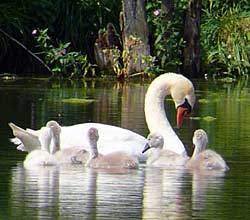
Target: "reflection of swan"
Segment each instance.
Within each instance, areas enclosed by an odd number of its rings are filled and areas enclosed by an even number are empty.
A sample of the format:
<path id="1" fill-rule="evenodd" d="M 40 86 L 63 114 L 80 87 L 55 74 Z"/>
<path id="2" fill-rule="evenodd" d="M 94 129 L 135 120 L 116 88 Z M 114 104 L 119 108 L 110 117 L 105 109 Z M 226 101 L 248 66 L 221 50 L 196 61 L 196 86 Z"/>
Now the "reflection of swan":
<path id="1" fill-rule="evenodd" d="M 183 189 L 183 186 L 188 185 L 186 178 L 186 174 L 184 169 L 163 169 L 150 167 L 146 167 L 145 170 L 144 191 L 143 194 L 143 202 L 142 219 L 152 219 L 156 220 L 165 219 L 188 219 L 189 210 L 190 202 L 187 198 L 188 194 L 186 190 Z"/>
<path id="2" fill-rule="evenodd" d="M 191 202 L 192 206 L 192 215 L 195 220 L 195 218 L 199 219 L 203 219 L 207 217 L 207 216 L 203 214 L 206 213 L 207 207 L 210 207 L 217 206 L 220 202 L 224 200 L 222 191 L 223 191 L 224 180 L 225 172 L 220 170 L 212 170 L 208 172 L 209 171 L 203 170 L 192 170 L 191 175 L 192 173 L 192 198 Z"/>
<path id="3" fill-rule="evenodd" d="M 98 154 L 97 143 L 99 137 L 97 128 L 90 128 L 88 132 L 89 139 L 90 145 L 90 153 L 89 158 L 86 164 L 88 167 L 97 168 L 136 168 L 138 167 L 138 163 L 137 159 L 136 159 L 124 152 L 115 152 L 108 154 L 104 155 Z"/>
<path id="4" fill-rule="evenodd" d="M 11 179 L 8 186 L 9 190 L 9 195 L 11 198 L 8 204 L 8 215 L 5 219 L 96 219 L 109 219 L 112 217 L 119 216 L 119 219 L 141 219 L 141 203 L 144 180 L 143 170 L 133 170 L 129 173 L 115 174 L 104 172 L 94 169 L 86 169 L 81 166 L 39 167 L 35 170 L 28 170 L 23 168 L 22 164 L 18 164 L 12 168 Z"/>
<path id="5" fill-rule="evenodd" d="M 150 149 L 151 149 L 148 155 L 147 161 L 147 165 L 161 167 L 167 168 L 171 168 L 184 167 L 189 157 L 187 156 L 180 155 L 176 153 L 169 150 L 163 149 L 164 141 L 164 140 L 163 136 L 157 133 L 150 133 L 148 136 L 148 142 L 142 152 L 143 153 Z"/>
<path id="6" fill-rule="evenodd" d="M 193 141 L 193 143 L 195 148 L 193 154 L 191 158 L 187 163 L 187 167 L 194 169 L 213 170 L 225 170 L 225 171 L 229 169 L 226 163 L 221 156 L 214 151 L 210 150 L 206 150 L 207 142 L 208 144 L 208 139 L 207 135 L 205 131 L 201 129 L 199 129 L 194 132 Z"/>
<path id="7" fill-rule="evenodd" d="M 165 96 L 170 94 L 173 98 L 177 109 L 177 126 L 180 127 L 184 116 L 191 111 L 195 101 L 194 90 L 192 83 L 182 75 L 171 73 L 166 73 L 156 78 L 149 87 L 145 99 L 145 112 L 147 124 L 150 132 L 160 131 L 166 141 L 165 140 L 164 148 L 169 149 L 180 154 L 186 154 L 185 149 L 183 145 L 171 127 L 166 117 L 164 107 L 164 100 Z M 104 124 L 96 123 L 85 123 L 66 127 L 61 127 L 61 132 L 60 136 L 61 140 L 61 149 L 74 146 L 84 147 L 87 141 L 87 132 L 90 127 L 94 127 L 98 129 L 100 135 L 99 144 L 99 149 L 100 153 L 105 154 L 117 151 L 124 151 L 132 155 L 142 157 L 141 152 L 146 143 L 146 139 L 140 135 L 129 130 Z M 24 130 L 16 126 L 12 123 L 10 123 L 14 136 L 21 140 L 13 139 L 11 140 L 20 146 L 17 148 L 27 151 L 40 148 L 41 146 L 39 139 L 39 134 L 40 130 L 36 131 L 30 130 Z"/>

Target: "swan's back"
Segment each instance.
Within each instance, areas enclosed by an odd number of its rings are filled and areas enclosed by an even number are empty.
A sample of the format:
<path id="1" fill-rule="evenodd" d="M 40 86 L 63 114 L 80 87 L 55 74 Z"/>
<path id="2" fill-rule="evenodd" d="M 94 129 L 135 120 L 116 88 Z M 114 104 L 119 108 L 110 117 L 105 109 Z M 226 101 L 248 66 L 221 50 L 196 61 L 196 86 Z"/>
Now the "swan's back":
<path id="1" fill-rule="evenodd" d="M 229 170 L 229 168 L 224 160 L 219 154 L 212 150 L 205 150 L 201 152 L 200 152 L 198 156 L 194 159 L 190 159 L 187 164 L 187 167 L 194 169 L 211 170 L 225 170 L 223 171 Z"/>
<path id="2" fill-rule="evenodd" d="M 105 155 L 100 155 L 99 153 L 98 157 L 94 158 L 89 162 L 88 166 L 94 168 L 100 168 L 107 169 L 111 168 L 120 169 L 134 169 L 138 168 L 138 160 L 135 158 L 123 152 L 115 152 Z"/>
<path id="3" fill-rule="evenodd" d="M 82 147 L 87 150 L 89 150 L 88 139 L 88 134 L 87 136 L 88 130 L 92 127 L 98 129 L 99 136 L 98 145 L 98 149 L 100 153 L 105 155 L 114 152 L 119 151 L 128 153 L 128 154 L 143 158 L 144 158 L 141 152 L 143 148 L 146 143 L 146 138 L 136 133 L 129 130 L 114 126 L 104 124 L 96 123 L 86 123 L 65 127 L 61 127 L 61 149 L 67 148 L 70 146 L 77 146 Z"/>

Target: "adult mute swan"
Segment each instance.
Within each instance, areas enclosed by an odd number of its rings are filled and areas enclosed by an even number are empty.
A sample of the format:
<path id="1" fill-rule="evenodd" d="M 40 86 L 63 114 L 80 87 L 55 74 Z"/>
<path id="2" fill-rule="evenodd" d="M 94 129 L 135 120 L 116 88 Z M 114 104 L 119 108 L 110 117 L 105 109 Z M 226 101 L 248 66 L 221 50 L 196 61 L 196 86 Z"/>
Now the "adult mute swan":
<path id="1" fill-rule="evenodd" d="M 167 95 L 171 95 L 175 104 L 177 111 L 177 115 L 176 119 L 178 129 L 182 126 L 184 116 L 188 116 L 188 115 L 192 110 L 195 102 L 195 98 L 194 89 L 192 82 L 180 74 L 170 73 L 165 74 L 161 75 L 153 80 L 148 89 L 145 98 L 145 114 L 146 120 L 150 133 L 158 133 L 162 135 L 164 140 L 164 144 L 163 148 L 185 156 L 186 152 L 185 148 L 183 144 L 175 133 L 166 117 L 164 105 L 164 99 Z"/>
<path id="2" fill-rule="evenodd" d="M 197 129 L 194 133 L 193 137 L 194 151 L 192 156 L 188 162 L 187 163 L 187 167 L 192 169 L 209 170 L 219 170 L 224 171 L 229 170 L 229 168 L 224 160 L 219 154 L 212 150 L 206 150 L 207 142 L 208 144 L 208 139 L 207 135 L 205 131 L 201 129 Z"/>
<path id="3" fill-rule="evenodd" d="M 163 136 L 165 140 L 163 149 L 168 149 L 179 154 L 187 155 L 186 154 L 185 148 L 171 127 L 166 117 L 164 107 L 164 100 L 166 95 L 171 95 L 175 103 L 177 111 L 177 126 L 181 127 L 184 116 L 192 110 L 195 100 L 194 89 L 192 83 L 182 75 L 173 73 L 166 73 L 154 79 L 149 87 L 145 97 L 145 111 L 146 121 L 150 132 L 160 132 Z M 90 127 L 97 128 L 100 136 L 98 143 L 98 148 L 101 154 L 107 154 L 116 151 L 125 151 L 131 155 L 136 156 L 141 160 L 145 160 L 145 156 L 141 153 L 147 141 L 143 136 L 129 130 L 114 126 L 98 123 L 85 123 L 69 126 L 61 126 L 60 143 L 61 149 L 63 149 L 74 146 L 85 147 L 87 140 L 87 133 Z M 35 131 L 30 129 L 22 129 L 10 122 L 9 124 L 13 131 L 15 138 L 10 140 L 18 146 L 17 148 L 25 151 L 29 151 L 41 148 L 40 138 L 39 136 L 40 130 Z"/>
<path id="4" fill-rule="evenodd" d="M 124 169 L 122 168 L 129 169 L 133 169 L 138 168 L 138 160 L 135 158 L 124 152 L 115 152 L 104 155 L 98 153 L 97 142 L 99 138 L 98 130 L 95 128 L 90 128 L 88 132 L 88 134 L 90 145 L 90 151 L 89 158 L 86 164 L 86 166 L 93 168 L 116 169 Z"/>
<path id="5" fill-rule="evenodd" d="M 188 162 L 189 157 L 181 155 L 169 150 L 165 149 L 163 149 L 164 143 L 164 139 L 162 135 L 158 133 L 150 133 L 147 138 L 148 142 L 145 146 L 143 151 L 141 152 L 144 153 L 149 150 L 147 161 L 146 160 L 147 165 L 156 167 L 171 168 L 181 168 L 185 167 L 187 160 Z"/>

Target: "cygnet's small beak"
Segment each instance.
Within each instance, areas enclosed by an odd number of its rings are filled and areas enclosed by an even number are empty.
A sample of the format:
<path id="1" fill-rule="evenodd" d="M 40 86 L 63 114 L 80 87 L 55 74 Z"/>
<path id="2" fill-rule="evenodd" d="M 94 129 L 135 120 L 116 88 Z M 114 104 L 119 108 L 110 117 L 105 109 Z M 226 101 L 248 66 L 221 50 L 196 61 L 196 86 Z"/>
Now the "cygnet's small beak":
<path id="1" fill-rule="evenodd" d="M 148 150 L 150 149 L 150 145 L 147 143 L 144 148 L 142 152 L 143 153 L 144 153 Z"/>

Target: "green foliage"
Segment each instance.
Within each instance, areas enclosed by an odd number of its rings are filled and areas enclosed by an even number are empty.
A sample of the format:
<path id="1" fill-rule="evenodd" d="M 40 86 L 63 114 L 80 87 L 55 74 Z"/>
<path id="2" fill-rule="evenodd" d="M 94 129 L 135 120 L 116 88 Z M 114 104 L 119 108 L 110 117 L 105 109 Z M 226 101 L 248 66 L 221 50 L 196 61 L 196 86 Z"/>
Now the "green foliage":
<path id="1" fill-rule="evenodd" d="M 55 3 L 55 15 L 56 19 L 52 27 L 49 29 L 54 37 L 58 38 L 64 41 L 68 41 L 72 42 L 73 47 L 90 53 L 92 49 L 94 42 L 97 37 L 99 29 L 106 27 L 107 23 L 112 22 L 117 28 L 119 25 L 119 14 L 121 10 L 121 1 L 109 0 L 96 1 L 90 0 L 71 0 L 67 1 L 63 0 L 56 0 Z"/>
<path id="2" fill-rule="evenodd" d="M 33 52 L 34 40 L 31 34 L 32 30 L 37 29 L 48 29 L 51 43 L 57 45 L 57 42 L 71 42 L 71 48 L 78 51 L 82 51 L 88 54 L 89 60 L 93 61 L 93 48 L 94 42 L 98 34 L 98 30 L 106 26 L 108 22 L 112 22 L 117 28 L 119 24 L 119 14 L 121 10 L 121 1 L 109 0 L 96 1 L 88 0 L 70 0 L 66 1 L 62 0 L 10 0 L 1 0 L 0 5 L 0 27 L 9 34 L 25 45 Z M 8 52 L 11 50 L 10 43 L 5 37 L 0 34 L 0 59 Z M 75 57 L 75 54 L 71 54 L 71 57 Z M 83 62 L 82 58 L 79 62 Z"/>
<path id="3" fill-rule="evenodd" d="M 157 57 L 158 63 L 161 69 L 176 71 L 182 63 L 181 58 L 182 50 L 184 46 L 183 37 L 183 18 L 185 15 L 185 11 L 187 4 L 187 0 L 183 0 L 175 2 L 174 10 L 171 16 L 169 16 L 163 13 L 161 5 L 161 0 L 155 1 L 148 1 L 146 7 L 147 12 L 148 16 L 148 22 L 150 26 L 151 31 L 153 34 L 153 54 Z"/>
<path id="4" fill-rule="evenodd" d="M 202 57 L 205 71 L 209 74 L 212 75 L 224 72 L 224 75 L 239 76 L 249 73 L 250 63 L 249 65 L 250 49 L 250 21 L 249 10 L 245 11 L 247 3 L 245 1 L 241 1 L 237 4 L 233 3 L 231 8 L 229 4 L 222 5 L 222 1 L 210 1 L 210 5 L 204 5 L 204 11 L 202 19 L 201 32 L 201 42 L 203 49 L 203 53 Z"/>
<path id="5" fill-rule="evenodd" d="M 51 39 L 48 35 L 48 28 L 43 30 L 33 31 L 36 40 L 38 44 L 39 49 L 41 49 L 44 56 L 45 62 L 52 68 L 52 72 L 56 75 L 63 76 L 77 77 L 84 76 L 91 72 L 94 75 L 94 69 L 87 59 L 87 55 L 83 55 L 79 52 L 70 51 L 70 43 L 64 43 L 60 42 L 57 47 L 53 46 Z"/>

